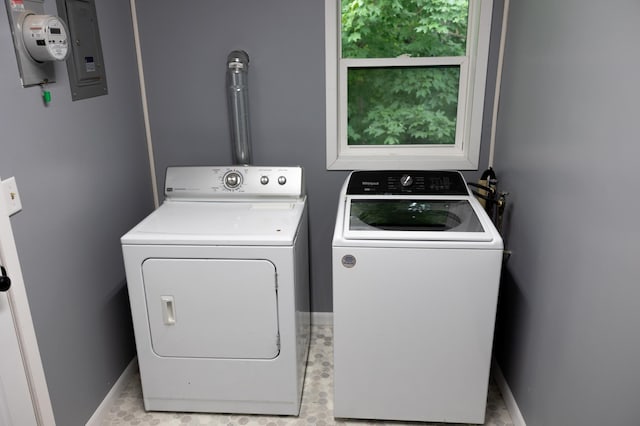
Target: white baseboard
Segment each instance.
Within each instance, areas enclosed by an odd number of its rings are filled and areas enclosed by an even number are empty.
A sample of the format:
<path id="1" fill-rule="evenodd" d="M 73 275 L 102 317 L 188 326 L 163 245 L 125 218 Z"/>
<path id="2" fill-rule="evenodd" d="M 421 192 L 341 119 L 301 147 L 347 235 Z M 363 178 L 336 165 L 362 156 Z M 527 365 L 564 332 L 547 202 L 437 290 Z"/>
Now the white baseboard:
<path id="1" fill-rule="evenodd" d="M 137 357 L 134 357 L 107 394 L 102 402 L 88 421 L 85 426 L 100 426 L 104 417 L 106 417 L 107 412 L 124 389 L 133 375 L 137 372 L 138 368 Z"/>
<path id="2" fill-rule="evenodd" d="M 496 384 L 500 390 L 507 409 L 515 426 L 527 426 L 512 392 L 499 366 L 494 358 L 492 361 L 492 374 Z"/>
<path id="3" fill-rule="evenodd" d="M 311 312 L 311 321 L 312 325 L 331 326 L 333 325 L 333 312 Z"/>

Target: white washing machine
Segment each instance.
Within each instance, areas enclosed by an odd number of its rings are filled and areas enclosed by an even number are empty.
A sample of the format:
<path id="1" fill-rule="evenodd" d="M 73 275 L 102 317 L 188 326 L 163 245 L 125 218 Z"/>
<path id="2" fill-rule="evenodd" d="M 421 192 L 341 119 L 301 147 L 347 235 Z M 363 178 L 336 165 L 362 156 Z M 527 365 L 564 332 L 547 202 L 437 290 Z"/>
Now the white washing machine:
<path id="1" fill-rule="evenodd" d="M 279 168 L 248 166 L 233 167 L 171 167 L 166 171 L 165 202 L 121 239 L 125 263 L 145 409 L 152 411 L 175 411 L 299 415 L 310 333 L 307 214 L 302 169 L 298 167 Z"/>
<path id="2" fill-rule="evenodd" d="M 349 176 L 342 189 L 332 247 L 334 330 L 334 413 L 336 417 L 438 422 L 484 423 L 496 306 L 503 251 L 502 240 L 486 213 L 469 191 L 461 174 L 456 172 L 412 171 L 358 171 Z"/>

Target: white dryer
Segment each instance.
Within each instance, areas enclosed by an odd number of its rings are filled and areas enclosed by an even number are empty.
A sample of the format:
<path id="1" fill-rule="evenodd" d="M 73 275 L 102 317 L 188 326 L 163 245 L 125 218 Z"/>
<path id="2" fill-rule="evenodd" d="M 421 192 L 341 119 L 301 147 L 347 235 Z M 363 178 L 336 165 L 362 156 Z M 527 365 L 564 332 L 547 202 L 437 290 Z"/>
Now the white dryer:
<path id="1" fill-rule="evenodd" d="M 462 423 L 483 423 L 484 419 L 496 307 L 503 248 L 502 240 L 486 213 L 468 190 L 461 174 L 457 172 L 437 172 L 361 171 L 350 174 L 342 189 L 332 246 L 334 330 L 334 415 L 338 417 Z"/>
<path id="2" fill-rule="evenodd" d="M 235 167 L 171 167 L 166 170 L 165 202 L 121 239 L 125 263 L 145 409 L 152 411 L 178 411 L 299 415 L 310 333 L 307 214 L 302 171 L 299 167 L 277 168 L 273 167 L 239 166 Z"/>

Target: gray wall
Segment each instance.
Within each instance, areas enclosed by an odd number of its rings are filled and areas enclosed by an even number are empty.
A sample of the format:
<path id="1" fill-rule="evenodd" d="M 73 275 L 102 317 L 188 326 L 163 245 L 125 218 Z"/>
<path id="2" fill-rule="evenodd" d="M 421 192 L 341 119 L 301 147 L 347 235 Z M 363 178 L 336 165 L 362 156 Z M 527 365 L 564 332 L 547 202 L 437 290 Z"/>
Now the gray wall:
<path id="1" fill-rule="evenodd" d="M 496 163 L 501 172 L 503 188 L 511 192 L 507 245 L 513 252 L 502 286 L 495 353 L 528 425 L 637 425 L 640 420 L 640 332 L 640 288 L 638 278 L 637 222 L 640 211 L 636 171 L 640 151 L 639 136 L 640 62 L 640 4 L 636 1 L 597 2 L 540 0 L 525 2 L 512 2 L 499 118 Z"/>
<path id="2" fill-rule="evenodd" d="M 168 165 L 231 165 L 231 152 L 225 86 L 226 58 L 232 50 L 243 49 L 250 55 L 249 92 L 254 165 L 300 165 L 304 167 L 309 203 L 313 311 L 331 310 L 331 274 L 330 249 L 339 189 L 346 176 L 346 172 L 326 172 L 325 164 L 324 5 L 320 0 L 278 0 L 268 1 L 244 0 L 217 2 L 206 0 L 192 0 L 187 7 L 175 7 L 175 3 L 150 0 L 137 0 L 138 14 L 148 96 L 152 136 L 155 149 L 160 195 L 164 179 L 164 171 Z M 176 27 L 168 30 L 169 21 Z"/>
<path id="3" fill-rule="evenodd" d="M 65 64 L 56 65 L 57 83 L 51 84 L 52 102 L 47 108 L 42 105 L 39 88 L 21 88 L 6 14 L 3 6 L 0 15 L 0 126 L 0 177 L 16 176 L 24 210 L 11 218 L 28 296 L 57 424 L 75 426 L 86 422 L 134 355 L 134 349 L 119 237 L 152 209 L 151 186 L 149 178 L 128 0 L 98 1 L 97 7 L 109 88 L 109 95 L 71 103 Z M 55 2 L 46 0 L 46 12 L 55 13 Z"/>
<path id="4" fill-rule="evenodd" d="M 165 168 L 170 165 L 226 165 L 231 163 L 231 153 L 225 87 L 226 57 L 232 50 L 243 49 L 250 55 L 249 92 L 254 165 L 300 165 L 304 167 L 309 198 L 312 311 L 332 311 L 331 272 L 331 242 L 339 191 L 347 173 L 340 171 L 327 171 L 325 164 L 325 95 L 324 2 L 320 0 L 242 0 L 219 2 L 196 0 L 189 2 L 189 7 L 175 7 L 175 3 L 150 0 L 138 0 L 137 5 L 152 131 L 161 195 Z M 485 117 L 484 138 L 489 139 L 490 111 Z M 483 143 L 480 167 L 486 167 L 487 144 Z M 494 94 L 490 76 L 488 93 Z M 493 99 L 489 95 L 486 103 L 490 108 Z M 499 25 L 500 5 L 496 9 Z M 477 174 L 469 173 L 469 177 L 475 179 Z M 491 57 L 495 64 L 495 48 Z"/>

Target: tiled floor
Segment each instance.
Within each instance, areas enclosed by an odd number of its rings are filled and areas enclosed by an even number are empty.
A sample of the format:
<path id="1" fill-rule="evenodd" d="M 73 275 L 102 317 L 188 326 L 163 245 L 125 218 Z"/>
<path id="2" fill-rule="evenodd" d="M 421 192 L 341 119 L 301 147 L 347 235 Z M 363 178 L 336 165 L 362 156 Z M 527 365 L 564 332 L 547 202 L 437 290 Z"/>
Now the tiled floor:
<path id="1" fill-rule="evenodd" d="M 145 412 L 142 403 L 140 382 L 138 374 L 133 378 L 110 409 L 102 425 L 169 425 L 182 426 L 225 425 L 229 426 L 248 425 L 282 426 L 287 425 L 315 425 L 319 426 L 338 425 L 385 425 L 400 426 L 408 423 L 346 420 L 337 420 L 333 418 L 332 386 L 332 368 L 333 364 L 332 347 L 332 328 L 328 326 L 313 326 L 311 344 L 300 417 L 277 416 L 231 415 L 181 413 Z M 485 425 L 496 426 L 513 426 L 512 422 L 499 391 L 494 383 L 490 383 Z M 409 423 L 413 425 L 442 425 L 438 423 Z"/>

